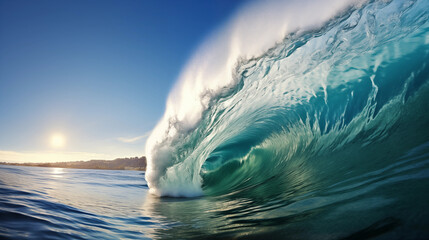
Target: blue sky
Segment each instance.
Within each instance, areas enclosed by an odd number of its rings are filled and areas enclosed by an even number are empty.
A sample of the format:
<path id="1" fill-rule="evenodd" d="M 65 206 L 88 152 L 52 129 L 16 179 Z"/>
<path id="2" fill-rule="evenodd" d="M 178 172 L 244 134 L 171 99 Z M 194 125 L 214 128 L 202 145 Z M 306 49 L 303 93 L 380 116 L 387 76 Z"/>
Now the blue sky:
<path id="1" fill-rule="evenodd" d="M 126 0 L 108 1 L 60 1 L 54 0 L 44 1 L 0 0 L 0 161 L 33 161 L 74 160 L 80 158 L 108 158 L 144 155 L 145 135 L 153 128 L 164 112 L 166 99 L 181 70 L 196 49 L 208 35 L 229 19 L 244 1 L 217 0 L 209 1 L 149 1 Z M 54 148 L 50 142 L 54 133 L 62 134 L 65 144 L 60 148 Z"/>

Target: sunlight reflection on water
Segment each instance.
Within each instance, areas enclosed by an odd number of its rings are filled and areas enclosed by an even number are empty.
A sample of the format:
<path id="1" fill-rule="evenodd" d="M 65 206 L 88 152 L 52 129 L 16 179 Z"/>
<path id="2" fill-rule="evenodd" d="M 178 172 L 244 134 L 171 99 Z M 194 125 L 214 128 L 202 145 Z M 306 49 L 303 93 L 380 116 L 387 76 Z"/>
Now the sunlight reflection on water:
<path id="1" fill-rule="evenodd" d="M 64 173 L 64 169 L 62 168 L 53 168 L 51 174 L 52 177 L 58 178 L 62 178 Z"/>

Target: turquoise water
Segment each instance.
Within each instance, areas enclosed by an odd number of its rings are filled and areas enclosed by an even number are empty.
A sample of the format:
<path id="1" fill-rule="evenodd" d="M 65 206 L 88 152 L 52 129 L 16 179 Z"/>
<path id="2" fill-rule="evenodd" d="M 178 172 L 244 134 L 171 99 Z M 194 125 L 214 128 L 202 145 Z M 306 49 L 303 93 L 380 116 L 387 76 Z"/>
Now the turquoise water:
<path id="1" fill-rule="evenodd" d="M 233 59 L 233 68 L 223 71 L 230 74 L 232 78 L 225 82 L 217 67 L 199 59 L 193 61 L 169 99 L 165 115 L 149 137 L 147 146 L 148 172 L 56 169 L 2 166 L 0 170 L 1 190 L 0 235 L 7 238 L 62 239 L 66 238 L 101 239 L 135 238 L 178 239 L 429 239 L 429 0 L 393 1 L 368 1 L 339 11 L 323 24 L 291 32 L 258 55 Z M 218 38 L 236 51 L 240 38 L 233 34 L 232 41 Z M 214 48 L 220 54 L 222 49 Z"/>

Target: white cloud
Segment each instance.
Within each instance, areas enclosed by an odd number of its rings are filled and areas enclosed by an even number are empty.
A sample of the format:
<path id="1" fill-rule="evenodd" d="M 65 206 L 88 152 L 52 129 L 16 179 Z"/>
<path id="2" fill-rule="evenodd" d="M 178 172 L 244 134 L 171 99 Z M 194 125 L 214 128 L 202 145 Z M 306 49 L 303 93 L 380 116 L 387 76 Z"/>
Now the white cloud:
<path id="1" fill-rule="evenodd" d="M 150 132 L 148 132 L 140 136 L 127 138 L 128 137 L 120 137 L 116 139 L 118 140 L 125 143 L 133 143 L 139 141 L 139 140 L 147 138 L 150 134 Z"/>

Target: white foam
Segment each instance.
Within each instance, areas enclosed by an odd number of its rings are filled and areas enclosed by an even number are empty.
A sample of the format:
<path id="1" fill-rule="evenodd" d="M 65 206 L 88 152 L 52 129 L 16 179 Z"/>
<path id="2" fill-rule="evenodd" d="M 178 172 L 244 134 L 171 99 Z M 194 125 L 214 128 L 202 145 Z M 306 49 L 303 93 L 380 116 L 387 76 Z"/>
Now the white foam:
<path id="1" fill-rule="evenodd" d="M 240 58 L 250 58 L 260 55 L 280 41 L 290 32 L 301 31 L 319 27 L 327 21 L 352 4 L 362 4 L 363 1 L 343 0 L 314 0 L 270 1 L 261 0 L 253 2 L 242 9 L 227 24 L 217 31 L 198 49 L 181 74 L 176 85 L 169 96 L 167 102 L 166 110 L 163 117 L 152 132 L 146 144 L 146 151 L 148 162 L 146 174 L 146 179 L 152 193 L 159 195 L 182 196 L 195 196 L 201 194 L 199 171 L 200 165 L 190 169 L 183 169 L 178 177 L 176 171 L 168 174 L 170 166 L 175 165 L 174 147 L 172 143 L 184 138 L 199 122 L 203 112 L 208 106 L 210 98 L 216 95 L 223 87 L 235 84 L 232 74 L 235 65 Z M 180 168 L 185 168 L 190 165 L 185 164 Z"/>

